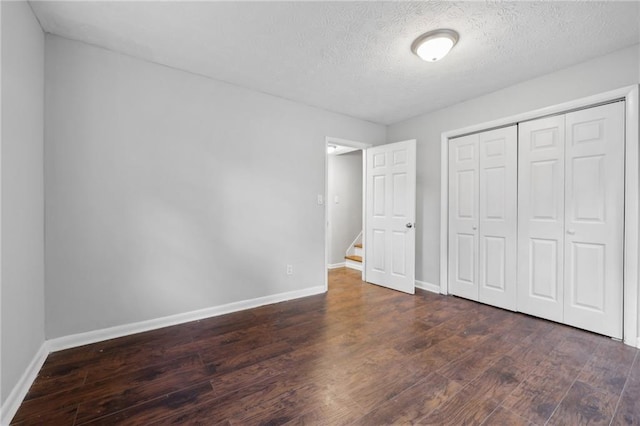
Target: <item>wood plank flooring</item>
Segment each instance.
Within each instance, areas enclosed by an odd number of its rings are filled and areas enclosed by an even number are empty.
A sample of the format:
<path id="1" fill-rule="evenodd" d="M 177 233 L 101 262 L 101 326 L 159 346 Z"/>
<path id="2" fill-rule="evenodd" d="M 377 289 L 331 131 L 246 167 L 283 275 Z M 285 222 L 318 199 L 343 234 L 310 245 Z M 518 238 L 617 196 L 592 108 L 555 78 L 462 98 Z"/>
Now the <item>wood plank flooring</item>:
<path id="1" fill-rule="evenodd" d="M 313 425 L 452 424 L 521 425 L 640 424 L 640 362 L 638 351 L 611 339 L 550 322 L 459 299 L 420 291 L 411 296 L 360 282 L 360 272 L 345 269 L 331 270 L 329 293 L 89 345 L 50 354 L 13 421 L 15 425 L 216 424 Z"/>

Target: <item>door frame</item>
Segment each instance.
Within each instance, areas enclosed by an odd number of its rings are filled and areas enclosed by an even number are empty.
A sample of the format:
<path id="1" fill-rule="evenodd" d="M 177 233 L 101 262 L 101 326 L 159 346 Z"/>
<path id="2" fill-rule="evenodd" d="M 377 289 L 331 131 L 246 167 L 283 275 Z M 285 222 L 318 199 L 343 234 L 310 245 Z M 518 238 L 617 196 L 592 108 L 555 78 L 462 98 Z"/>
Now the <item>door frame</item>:
<path id="1" fill-rule="evenodd" d="M 362 142 L 328 136 L 325 137 L 324 152 L 325 157 L 324 188 L 324 218 L 325 228 L 324 232 L 325 236 L 324 240 L 325 248 L 325 278 L 324 282 L 325 292 L 328 291 L 328 277 L 329 255 L 329 240 L 330 238 L 328 230 L 328 208 L 329 204 L 328 195 L 328 161 L 329 155 L 326 148 L 330 145 L 336 145 L 345 146 L 362 150 L 363 173 L 362 186 L 362 231 L 364 231 L 366 223 L 364 208 L 366 200 L 366 149 L 375 145 Z M 366 281 L 366 270 L 365 266 L 366 258 L 363 257 L 362 268 L 362 280 Z M 364 242 L 364 232 L 363 233 L 363 244 Z"/>
<path id="2" fill-rule="evenodd" d="M 640 119 L 639 96 L 639 84 L 618 89 L 531 111 L 441 133 L 441 209 L 440 218 L 441 222 L 440 245 L 440 293 L 448 295 L 448 200 L 448 151 L 449 139 L 470 134 L 516 124 L 522 122 L 594 106 L 619 100 L 625 100 L 625 185 L 624 230 L 623 303 L 623 338 L 625 344 L 640 348 L 640 337 L 638 332 L 639 278 L 639 245 L 640 239 L 639 216 L 640 186 L 639 179 L 640 163 L 639 152 L 640 136 L 639 123 Z"/>

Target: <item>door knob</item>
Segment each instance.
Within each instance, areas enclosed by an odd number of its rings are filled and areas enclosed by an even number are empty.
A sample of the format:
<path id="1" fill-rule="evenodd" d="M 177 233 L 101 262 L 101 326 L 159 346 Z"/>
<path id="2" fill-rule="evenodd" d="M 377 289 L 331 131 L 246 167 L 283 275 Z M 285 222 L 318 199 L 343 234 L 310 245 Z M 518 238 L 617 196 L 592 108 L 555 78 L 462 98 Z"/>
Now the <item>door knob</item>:
<path id="1" fill-rule="evenodd" d="M 410 229 L 414 227 L 414 224 L 412 223 L 407 223 L 405 226 Z"/>
<path id="2" fill-rule="evenodd" d="M 472 226 L 472 228 L 473 230 L 477 230 L 477 226 L 473 225 L 475 226 Z"/>
<path id="3" fill-rule="evenodd" d="M 576 234 L 575 233 L 575 230 L 573 229 L 568 229 L 567 232 L 567 234 L 572 235 Z"/>

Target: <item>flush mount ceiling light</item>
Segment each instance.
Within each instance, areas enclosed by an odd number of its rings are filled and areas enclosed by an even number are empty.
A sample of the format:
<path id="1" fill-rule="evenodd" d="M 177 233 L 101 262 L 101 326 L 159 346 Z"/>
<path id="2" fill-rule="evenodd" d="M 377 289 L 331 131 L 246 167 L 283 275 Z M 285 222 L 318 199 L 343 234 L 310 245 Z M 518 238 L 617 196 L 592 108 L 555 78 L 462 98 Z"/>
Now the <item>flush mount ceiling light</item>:
<path id="1" fill-rule="evenodd" d="M 456 43 L 460 37 L 456 31 L 449 29 L 438 29 L 426 33 L 417 38 L 412 44 L 411 49 L 415 54 L 425 61 L 434 62 L 439 60 L 446 56 Z"/>

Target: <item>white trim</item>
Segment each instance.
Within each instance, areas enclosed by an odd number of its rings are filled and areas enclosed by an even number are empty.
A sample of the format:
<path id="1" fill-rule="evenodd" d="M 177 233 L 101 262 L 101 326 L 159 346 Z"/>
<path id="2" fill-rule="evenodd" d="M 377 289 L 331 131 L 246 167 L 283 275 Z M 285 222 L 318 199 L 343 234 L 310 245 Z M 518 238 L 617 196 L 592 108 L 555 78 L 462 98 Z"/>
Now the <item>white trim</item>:
<path id="1" fill-rule="evenodd" d="M 9 394 L 5 402 L 0 408 L 1 415 L 0 424 L 4 426 L 9 424 L 17 412 L 44 363 L 49 353 L 47 341 L 43 342 L 38 351 L 34 356 L 27 368 Z"/>
<path id="2" fill-rule="evenodd" d="M 363 150 L 373 146 L 373 145 L 357 141 L 350 140 L 333 137 L 327 136 L 325 146 L 325 153 L 326 151 L 326 145 L 330 144 L 335 145 L 347 146 L 350 147 Z"/>
<path id="3" fill-rule="evenodd" d="M 327 265 L 327 269 L 336 269 L 340 268 L 345 267 L 345 262 L 340 262 L 342 263 L 329 264 Z"/>
<path id="4" fill-rule="evenodd" d="M 362 213 L 361 211 L 362 219 L 361 221 L 362 225 L 362 229 L 361 231 L 362 235 L 361 242 L 365 248 L 366 247 L 365 242 L 366 228 L 367 224 L 366 217 L 366 191 L 367 157 L 367 150 L 363 148 L 362 153 Z M 366 260 L 363 250 L 362 258 L 361 281 L 366 282 Z"/>
<path id="5" fill-rule="evenodd" d="M 448 195 L 449 185 L 448 178 L 449 174 L 448 169 L 448 142 L 449 136 L 444 133 L 441 136 L 441 185 L 440 192 L 441 196 L 440 229 L 440 293 L 444 294 L 448 294 L 448 232 L 449 228 L 448 217 Z"/>
<path id="6" fill-rule="evenodd" d="M 345 263 L 345 267 L 356 270 L 361 271 L 363 271 L 363 266 L 361 262 L 351 261 L 353 260 L 347 260 Z"/>
<path id="7" fill-rule="evenodd" d="M 578 99 L 563 103 L 526 112 L 466 127 L 449 131 L 443 132 L 442 135 L 448 138 L 458 137 L 463 135 L 511 125 L 521 122 L 531 120 L 550 115 L 565 113 L 572 110 L 580 109 L 611 101 L 628 97 L 638 85 L 634 85 Z"/>
<path id="8" fill-rule="evenodd" d="M 640 134 L 639 127 L 640 114 L 639 101 L 639 85 L 633 85 L 560 104 L 454 130 L 443 132 L 441 136 L 441 212 L 440 257 L 440 293 L 448 294 L 448 186 L 448 142 L 451 138 L 494 128 L 501 127 L 549 115 L 562 113 L 619 99 L 625 99 L 625 133 L 625 215 L 624 292 L 624 343 L 631 346 L 640 346 L 640 340 L 638 336 L 639 250 L 640 231 L 638 228 L 640 191 L 639 174 L 640 170 L 639 153 Z"/>
<path id="9" fill-rule="evenodd" d="M 439 294 L 440 292 L 440 286 L 439 286 L 435 284 L 423 281 L 417 280 L 415 280 L 415 287 L 424 290 L 434 293 Z"/>
<path id="10" fill-rule="evenodd" d="M 53 352 L 134 334 L 193 321 L 217 316 L 290 300 L 325 293 L 324 285 L 309 288 L 251 299 L 203 309 L 134 323 L 111 327 L 48 340 L 49 350 Z"/>
<path id="11" fill-rule="evenodd" d="M 639 284 L 638 255 L 638 245 L 640 237 L 638 226 L 639 217 L 639 199 L 640 195 L 639 178 L 640 169 L 639 158 L 640 133 L 639 126 L 640 117 L 639 98 L 639 85 L 631 87 L 625 97 L 625 195 L 624 234 L 625 244 L 624 251 L 623 330 L 624 343 L 633 346 L 640 344 L 638 337 L 638 288 Z"/>
<path id="12" fill-rule="evenodd" d="M 362 229 L 359 233 L 346 250 L 345 252 L 345 256 L 352 255 L 350 254 L 355 254 L 355 249 L 356 249 L 355 245 L 359 243 L 362 244 L 363 233 Z"/>
<path id="13" fill-rule="evenodd" d="M 323 146 L 324 160 L 324 225 L 324 261 L 325 269 L 329 269 L 329 247 L 331 243 L 331 236 L 329 230 L 329 219 L 328 204 L 327 200 L 328 196 L 328 168 L 329 156 L 327 150 L 329 143 L 329 137 L 325 137 L 325 142 Z M 324 270 L 324 284 L 325 292 L 328 291 L 328 271 Z"/>
<path id="14" fill-rule="evenodd" d="M 0 419 L 0 425 L 4 426 L 8 424 L 16 413 L 46 360 L 49 353 L 143 332 L 240 311 L 262 306 L 324 293 L 326 291 L 324 286 L 317 286 L 304 289 L 266 296 L 169 316 L 81 333 L 48 340 L 44 342 L 19 380 L 10 393 L 6 401 L 0 408 L 2 415 Z"/>

